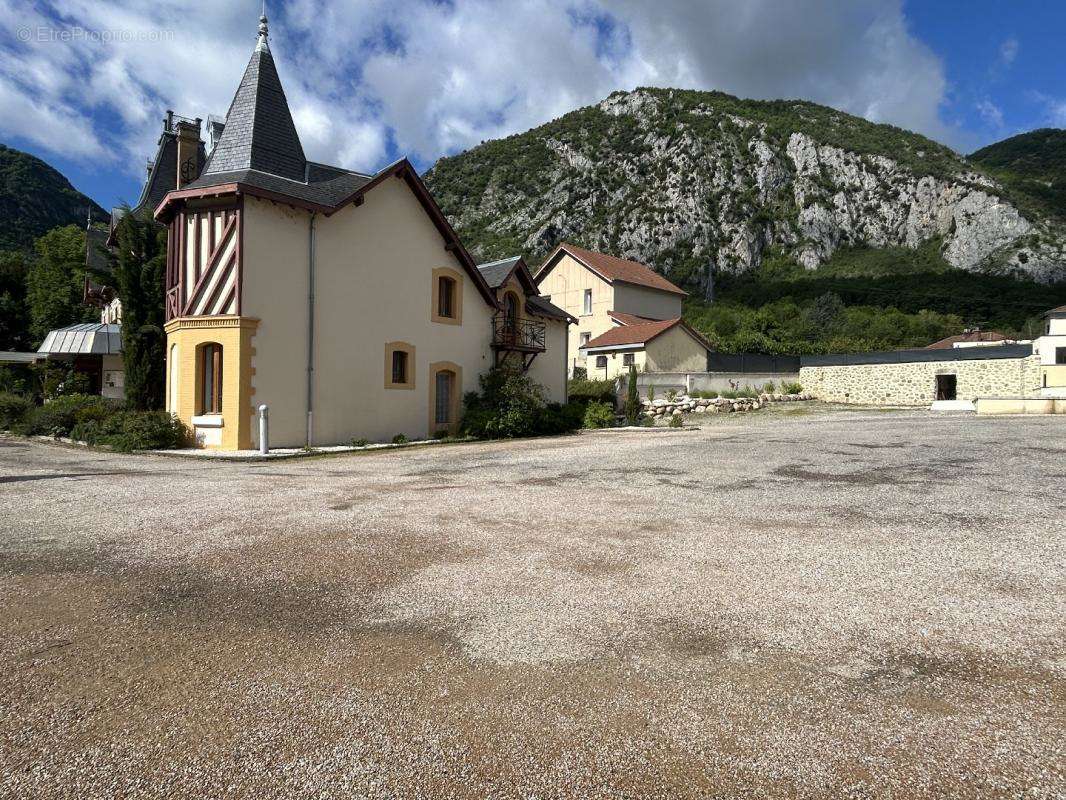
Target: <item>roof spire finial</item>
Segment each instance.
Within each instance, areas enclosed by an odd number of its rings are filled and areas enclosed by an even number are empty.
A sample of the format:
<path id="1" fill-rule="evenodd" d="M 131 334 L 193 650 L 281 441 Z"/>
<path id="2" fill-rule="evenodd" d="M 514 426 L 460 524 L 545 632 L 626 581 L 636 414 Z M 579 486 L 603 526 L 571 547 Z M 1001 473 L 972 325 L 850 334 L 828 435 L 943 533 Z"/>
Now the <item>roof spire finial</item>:
<path id="1" fill-rule="evenodd" d="M 268 39 L 268 23 L 266 15 L 265 0 L 263 0 L 261 17 L 259 18 L 258 35 L 258 39 L 256 47 L 257 50 L 269 50 Z"/>

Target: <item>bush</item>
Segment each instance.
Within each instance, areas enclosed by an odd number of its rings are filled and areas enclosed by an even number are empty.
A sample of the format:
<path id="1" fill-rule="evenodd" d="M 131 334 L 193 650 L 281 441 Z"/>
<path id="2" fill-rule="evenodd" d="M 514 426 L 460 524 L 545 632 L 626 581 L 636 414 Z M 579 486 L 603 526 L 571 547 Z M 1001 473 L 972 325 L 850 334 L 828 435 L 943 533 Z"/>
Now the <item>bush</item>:
<path id="1" fill-rule="evenodd" d="M 615 424 L 615 419 L 613 407 L 605 403 L 594 401 L 588 404 L 585 411 L 583 422 L 583 427 L 589 429 L 595 429 L 611 427 Z"/>
<path id="2" fill-rule="evenodd" d="M 774 381 L 768 381 L 762 386 L 762 391 L 767 394 L 773 394 L 776 390 L 776 386 Z"/>
<path id="3" fill-rule="evenodd" d="M 592 380 L 584 378 L 576 378 L 570 380 L 568 384 L 568 397 L 571 402 L 577 402 L 586 405 L 592 402 L 608 403 L 613 409 L 616 401 L 616 388 L 614 380 Z"/>
<path id="4" fill-rule="evenodd" d="M 408 437 L 402 433 L 398 433 L 391 440 L 392 444 L 397 445 L 402 445 L 408 443 Z"/>
<path id="5" fill-rule="evenodd" d="M 78 422 L 100 421 L 116 410 L 118 404 L 95 395 L 75 394 L 59 396 L 41 406 L 32 409 L 15 428 L 16 432 L 25 435 L 68 436 Z"/>
<path id="6" fill-rule="evenodd" d="M 23 395 L 10 392 L 0 392 L 0 429 L 10 429 L 18 425 L 30 412 L 35 407 L 31 399 Z"/>
<path id="7" fill-rule="evenodd" d="M 786 382 L 781 385 L 782 394 L 797 394 L 802 393 L 803 390 L 802 385 L 797 382 Z"/>
<path id="8" fill-rule="evenodd" d="M 715 399 L 719 397 L 719 393 L 717 391 L 709 390 L 701 390 L 693 392 L 690 396 L 701 399 Z"/>
<path id="9" fill-rule="evenodd" d="M 351 446 L 356 447 L 365 447 L 370 444 L 369 440 L 365 438 L 358 438 L 351 440 Z"/>
<path id="10" fill-rule="evenodd" d="M 582 427 L 586 408 L 584 404 L 571 402 L 566 404 L 550 403 L 539 412 L 535 428 L 535 432 L 540 435 L 556 435 L 573 431 Z"/>
<path id="11" fill-rule="evenodd" d="M 465 413 L 460 427 L 463 433 L 480 439 L 511 438 L 538 434 L 538 423 L 546 406 L 543 388 L 531 380 L 527 375 L 503 369 L 493 369 L 479 377 L 479 391 L 467 393 L 464 399 Z"/>
<path id="12" fill-rule="evenodd" d="M 650 401 L 654 401 L 655 397 L 655 389 L 654 384 L 649 384 L 647 392 L 647 399 Z"/>
<path id="13" fill-rule="evenodd" d="M 174 449 L 186 446 L 191 442 L 191 432 L 179 419 L 164 411 L 114 411 L 101 419 L 89 414 L 72 428 L 71 437 L 93 445 L 105 445 L 124 452 L 157 449 Z"/>
<path id="14" fill-rule="evenodd" d="M 670 417 L 669 427 L 675 428 L 679 428 L 683 426 L 682 415 L 680 414 L 675 414 Z"/>

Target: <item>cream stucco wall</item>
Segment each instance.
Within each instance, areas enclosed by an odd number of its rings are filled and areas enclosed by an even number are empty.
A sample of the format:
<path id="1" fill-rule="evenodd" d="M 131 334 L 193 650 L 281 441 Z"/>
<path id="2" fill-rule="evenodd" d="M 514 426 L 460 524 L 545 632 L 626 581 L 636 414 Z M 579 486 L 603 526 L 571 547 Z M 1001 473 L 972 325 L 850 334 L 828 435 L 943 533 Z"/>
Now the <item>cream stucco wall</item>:
<path id="1" fill-rule="evenodd" d="M 679 325 L 656 337 L 646 344 L 646 372 L 704 372 L 708 368 L 706 348 Z"/>
<path id="2" fill-rule="evenodd" d="M 565 403 L 567 399 L 568 359 L 567 349 L 568 345 L 567 321 L 536 317 L 532 318 L 544 323 L 546 328 L 546 352 L 537 355 L 529 369 L 528 375 L 545 389 L 547 399 L 551 402 Z"/>
<path id="3" fill-rule="evenodd" d="M 632 284 L 616 282 L 613 286 L 613 310 L 655 319 L 674 319 L 682 316 L 682 297 L 679 295 Z"/>
<path id="4" fill-rule="evenodd" d="M 577 324 L 569 326 L 568 343 L 569 363 L 567 368 L 568 374 L 572 374 L 574 366 L 585 367 L 585 360 L 579 350 L 582 332 L 589 334 L 589 338 L 595 338 L 613 327 L 615 323 L 606 312 L 613 310 L 613 287 L 565 252 L 554 267 L 538 284 L 540 294 L 548 296 L 553 304 L 566 311 L 578 320 Z M 584 294 L 587 289 L 592 289 L 592 314 L 584 315 Z"/>
<path id="5" fill-rule="evenodd" d="M 667 319 L 681 316 L 681 296 L 633 285 L 620 283 L 610 284 L 565 252 L 554 267 L 539 280 L 538 286 L 541 294 L 550 297 L 551 302 L 574 316 L 579 323 L 570 326 L 568 341 L 569 364 L 568 371 L 572 373 L 574 366 L 587 367 L 590 377 L 595 369 L 595 359 L 586 359 L 579 350 L 582 334 L 587 333 L 592 340 L 618 324 L 609 316 L 608 311 L 618 311 L 656 319 Z M 584 294 L 587 289 L 592 289 L 592 314 L 584 314 Z M 596 374 L 604 373 L 601 368 Z"/>
<path id="6" fill-rule="evenodd" d="M 984 396 L 1031 397 L 1039 394 L 1039 360 L 1037 356 L 1018 358 L 830 366 L 800 367 L 800 382 L 807 391 L 824 401 L 895 405 L 930 405 L 935 398 L 937 374 L 956 375 L 957 397 L 961 400 L 971 400 Z"/>
<path id="7" fill-rule="evenodd" d="M 646 353 L 642 346 L 631 349 L 602 353 L 590 353 L 587 358 L 588 370 L 588 377 L 599 380 L 616 378 L 620 375 L 627 375 L 629 371 L 629 366 L 625 364 L 625 355 L 631 353 L 634 358 L 634 365 L 638 372 L 644 372 L 646 368 Z M 597 367 L 597 357 L 606 357 L 606 367 Z"/>
<path id="8" fill-rule="evenodd" d="M 1036 340 L 1034 344 L 1034 349 L 1039 356 L 1041 367 L 1041 387 L 1043 395 L 1053 397 L 1066 397 L 1066 364 L 1057 364 L 1057 351 L 1061 348 L 1066 349 L 1066 316 L 1054 315 L 1047 320 L 1047 333 Z"/>
<path id="9" fill-rule="evenodd" d="M 316 218 L 314 433 L 312 444 L 339 443 L 360 437 L 380 442 L 401 433 L 415 439 L 428 435 L 432 386 L 428 365 L 447 361 L 462 367 L 460 393 L 476 389 L 478 375 L 490 366 L 491 309 L 445 246 L 442 237 L 405 183 L 390 180 L 368 193 L 362 206 L 349 205 L 330 217 Z M 244 313 L 261 319 L 254 362 L 255 401 L 271 407 L 271 446 L 304 444 L 306 420 L 308 213 L 249 199 L 245 207 Z M 443 266 L 461 271 L 462 325 L 432 322 L 433 270 Z M 405 342 L 415 347 L 413 370 L 415 390 L 386 389 L 383 381 L 386 342 Z"/>

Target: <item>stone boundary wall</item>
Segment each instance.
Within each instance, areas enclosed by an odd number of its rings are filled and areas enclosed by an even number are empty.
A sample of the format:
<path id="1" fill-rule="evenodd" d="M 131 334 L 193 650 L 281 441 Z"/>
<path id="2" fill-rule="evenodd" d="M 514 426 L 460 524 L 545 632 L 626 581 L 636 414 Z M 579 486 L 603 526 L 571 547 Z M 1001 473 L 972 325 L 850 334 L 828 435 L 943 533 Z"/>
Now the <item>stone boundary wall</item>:
<path id="1" fill-rule="evenodd" d="M 660 396 L 671 390 L 683 393 L 702 391 L 716 391 L 743 390 L 749 388 L 761 392 L 766 383 L 772 381 L 777 387 L 786 382 L 802 382 L 798 373 L 770 373 L 710 372 L 688 373 L 637 373 L 638 394 L 642 397 L 646 397 L 649 386 L 654 386 L 656 395 Z M 618 382 L 619 388 L 618 395 L 621 401 L 624 401 L 629 376 L 624 372 Z"/>
<path id="2" fill-rule="evenodd" d="M 980 397 L 1039 397 L 1040 375 L 1039 356 L 1031 355 L 1026 357 L 976 360 L 962 359 L 947 361 L 863 364 L 832 366 L 801 366 L 799 381 L 805 390 L 821 400 L 831 402 L 882 405 L 904 405 L 921 406 L 930 405 L 935 399 L 937 375 L 955 375 L 957 380 L 957 399 L 974 400 Z"/>

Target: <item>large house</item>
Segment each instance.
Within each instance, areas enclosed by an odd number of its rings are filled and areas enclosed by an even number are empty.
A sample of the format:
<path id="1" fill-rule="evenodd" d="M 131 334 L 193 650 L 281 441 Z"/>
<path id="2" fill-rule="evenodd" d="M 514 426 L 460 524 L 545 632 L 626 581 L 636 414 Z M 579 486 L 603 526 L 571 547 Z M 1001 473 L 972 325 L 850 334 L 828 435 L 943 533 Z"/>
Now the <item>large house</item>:
<path id="1" fill-rule="evenodd" d="M 682 320 L 682 301 L 687 293 L 645 265 L 563 243 L 550 254 L 537 272 L 536 279 L 541 294 L 576 318 L 578 323 L 570 329 L 569 352 L 574 354 L 568 365 L 570 374 L 585 372 L 591 378 L 614 378 L 634 365 L 638 371 L 659 372 L 702 372 L 707 370 L 709 343 Z"/>
<path id="2" fill-rule="evenodd" d="M 500 281 L 492 264 L 479 270 L 406 158 L 371 175 L 307 160 L 270 51 L 266 17 L 261 17 L 258 40 L 215 144 L 199 177 L 180 189 L 168 192 L 155 211 L 156 219 L 170 228 L 166 276 L 167 408 L 190 425 L 200 446 L 230 450 L 257 446 L 256 407 L 268 405 L 271 446 L 313 446 L 362 439 L 387 440 L 400 433 L 413 439 L 457 429 L 463 393 L 478 388 L 478 376 L 499 363 L 542 377 L 551 400 L 565 401 L 567 314 L 546 301 L 537 300 L 535 286 L 516 266 Z"/>
<path id="3" fill-rule="evenodd" d="M 1039 357 L 1040 369 L 1040 392 L 1043 397 L 1066 398 L 1066 305 L 1049 310 L 1046 314 L 1045 333 L 1034 342 L 1034 349 Z"/>

